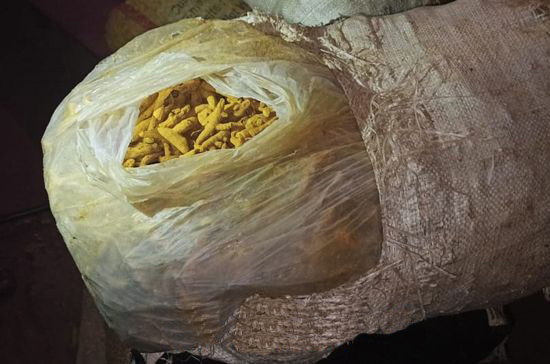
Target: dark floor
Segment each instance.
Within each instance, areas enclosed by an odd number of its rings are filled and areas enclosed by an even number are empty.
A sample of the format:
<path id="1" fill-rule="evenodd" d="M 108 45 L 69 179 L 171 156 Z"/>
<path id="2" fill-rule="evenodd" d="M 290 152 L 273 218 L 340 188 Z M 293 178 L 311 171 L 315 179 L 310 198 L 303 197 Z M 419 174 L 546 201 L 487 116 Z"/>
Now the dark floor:
<path id="1" fill-rule="evenodd" d="M 0 69 L 2 73 L 0 84 L 0 110 L 2 117 L 2 151 L 0 155 L 1 175 L 0 184 L 0 239 L 2 250 L 0 254 L 0 350 L 2 363 L 75 363 L 83 286 L 80 276 L 57 230 L 47 206 L 47 198 L 43 183 L 40 139 L 54 109 L 69 91 L 89 72 L 99 59 L 25 1 L 10 1 L 2 3 L 0 27 L 2 49 L 0 53 Z"/>
<path id="2" fill-rule="evenodd" d="M 83 285 L 78 272 L 57 230 L 53 219 L 47 207 L 47 199 L 43 184 L 40 139 L 52 113 L 59 102 L 98 62 L 99 58 L 27 1 L 9 1 L 2 5 L 0 28 L 2 36 L 0 98 L 0 110 L 2 117 L 4 147 L 0 156 L 0 164 L 3 168 L 0 180 L 0 238 L 3 250 L 0 256 L 0 350 L 2 363 L 75 363 L 79 336 Z M 539 294 L 512 303 L 508 309 L 515 320 L 508 344 L 510 356 L 515 364 L 550 364 L 550 304 Z"/>
<path id="3" fill-rule="evenodd" d="M 42 181 L 40 140 L 47 124 L 55 108 L 67 94 L 93 67 L 100 60 L 75 40 L 59 29 L 55 24 L 25 1 L 10 1 L 2 6 L 0 29 L 2 49 L 0 53 L 0 63 L 2 74 L 0 85 L 0 108 L 2 115 L 3 135 L 7 137 L 2 143 L 9 143 L 0 154 L 1 165 L 5 166 L 0 187 L 0 196 L 3 202 L 0 206 L 0 219 L 16 212 L 46 204 L 47 200 Z"/>
<path id="4" fill-rule="evenodd" d="M 78 332 L 80 320 L 82 292 L 82 283 L 77 269 L 70 257 L 56 228 L 55 222 L 48 210 L 31 216 L 14 220 L 1 226 L 0 230 L 3 252 L 0 256 L 0 284 L 1 288 L 0 305 L 0 344 L 2 355 L 1 363 L 35 363 L 38 358 L 49 358 L 43 363 L 74 363 L 78 340 Z"/>

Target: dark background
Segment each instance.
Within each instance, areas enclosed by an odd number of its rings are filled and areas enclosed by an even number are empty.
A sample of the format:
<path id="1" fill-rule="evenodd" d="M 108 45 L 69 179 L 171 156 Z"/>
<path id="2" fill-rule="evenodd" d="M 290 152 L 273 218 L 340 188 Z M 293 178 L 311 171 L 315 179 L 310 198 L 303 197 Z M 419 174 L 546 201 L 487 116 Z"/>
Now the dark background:
<path id="1" fill-rule="evenodd" d="M 48 208 L 47 197 L 43 184 L 40 139 L 55 108 L 69 91 L 109 52 L 103 38 L 104 23 L 109 10 L 120 1 L 114 0 L 92 1 L 44 0 L 28 1 L 4 1 L 1 8 L 0 95 L 1 134 L 0 227 L 0 363 L 76 363 L 79 341 L 82 348 L 81 328 L 83 298 L 83 285 L 79 274 L 58 232 Z M 399 352 L 411 359 L 427 346 L 437 343 L 438 347 L 431 355 L 438 355 L 437 363 L 450 363 L 470 348 L 480 345 L 479 340 L 498 336 L 483 336 L 484 319 L 479 312 L 413 326 L 391 338 L 359 336 L 353 345 L 344 346 L 332 356 L 332 362 L 367 362 L 365 353 L 382 347 L 388 352 Z M 550 305 L 540 293 L 506 306 L 513 323 L 507 346 L 512 362 L 518 364 L 550 363 Z M 117 340 L 107 334 L 107 341 Z M 88 354 L 93 361 L 93 351 Z"/>

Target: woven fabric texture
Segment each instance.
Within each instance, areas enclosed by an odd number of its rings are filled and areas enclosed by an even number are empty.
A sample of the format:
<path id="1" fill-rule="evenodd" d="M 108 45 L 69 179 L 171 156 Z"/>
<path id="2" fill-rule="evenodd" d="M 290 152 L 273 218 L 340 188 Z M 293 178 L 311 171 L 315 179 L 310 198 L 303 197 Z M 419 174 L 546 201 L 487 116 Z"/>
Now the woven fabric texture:
<path id="1" fill-rule="evenodd" d="M 375 168 L 382 209 L 384 238 L 380 263 L 358 280 L 329 291 L 312 295 L 272 298 L 255 295 L 246 300 L 227 323 L 225 336 L 218 346 L 197 350 L 204 354 L 230 362 L 314 362 L 335 346 L 361 333 L 393 332 L 428 317 L 468 310 L 513 300 L 550 284 L 550 2 L 530 0 L 460 0 L 444 6 L 420 8 L 401 14 L 372 18 L 357 16 L 322 28 L 306 29 L 258 14 L 247 19 L 258 27 L 314 50 L 335 73 L 350 102 Z"/>

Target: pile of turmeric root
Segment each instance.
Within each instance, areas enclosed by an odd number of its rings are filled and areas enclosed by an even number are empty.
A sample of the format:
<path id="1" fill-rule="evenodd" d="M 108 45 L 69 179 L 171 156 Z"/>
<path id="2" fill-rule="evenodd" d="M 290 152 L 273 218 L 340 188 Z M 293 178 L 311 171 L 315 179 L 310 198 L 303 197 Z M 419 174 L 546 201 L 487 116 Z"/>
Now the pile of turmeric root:
<path id="1" fill-rule="evenodd" d="M 195 79 L 164 89 L 146 98 L 139 107 L 140 111 L 123 164 L 127 168 L 143 166 L 166 161 L 176 158 L 189 156 L 217 149 L 237 148 L 272 124 L 277 118 L 275 112 L 266 104 L 250 98 L 239 98 L 221 95 L 209 84 L 201 79 Z"/>

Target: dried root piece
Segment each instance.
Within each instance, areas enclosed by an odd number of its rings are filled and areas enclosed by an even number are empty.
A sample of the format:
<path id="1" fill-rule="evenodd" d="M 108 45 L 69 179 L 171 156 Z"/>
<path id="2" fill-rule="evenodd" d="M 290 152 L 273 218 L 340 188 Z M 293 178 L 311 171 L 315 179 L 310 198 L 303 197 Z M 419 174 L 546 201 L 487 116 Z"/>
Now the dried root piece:
<path id="1" fill-rule="evenodd" d="M 172 156 L 171 153 L 171 149 L 169 144 L 165 142 L 163 143 L 164 153 L 165 154 L 164 157 L 168 157 Z"/>
<path id="2" fill-rule="evenodd" d="M 152 154 L 158 151 L 160 149 L 159 148 L 158 144 L 154 143 L 152 144 L 140 143 L 134 147 L 130 147 L 127 152 L 125 158 L 125 160 L 130 159 L 135 159 L 133 160 L 139 159 L 145 156 L 145 155 Z"/>
<path id="3" fill-rule="evenodd" d="M 135 159 L 131 158 L 132 159 L 128 159 L 124 161 L 123 165 L 125 168 L 129 168 L 134 167 L 135 161 Z"/>
<path id="4" fill-rule="evenodd" d="M 188 105 L 183 106 L 185 107 L 180 108 L 176 108 L 171 111 L 166 119 L 162 122 L 158 124 L 158 127 L 172 127 L 185 117 L 189 112 L 192 106 Z"/>
<path id="5" fill-rule="evenodd" d="M 211 107 L 210 106 L 209 104 L 201 104 L 197 106 L 196 105 L 195 109 L 194 109 L 197 114 L 203 111 L 203 110 L 207 110 Z"/>
<path id="6" fill-rule="evenodd" d="M 243 124 L 240 122 L 230 122 L 226 123 L 217 124 L 215 129 L 219 131 L 224 130 L 240 130 L 244 128 Z"/>
<path id="7" fill-rule="evenodd" d="M 267 118 L 270 116 L 273 111 L 273 110 L 262 102 L 261 101 L 258 107 L 258 110 L 261 111 L 264 117 Z"/>
<path id="8" fill-rule="evenodd" d="M 274 118 L 261 124 L 256 126 L 254 126 L 250 129 L 247 129 L 247 130 L 251 136 L 252 137 L 258 134 L 273 123 L 277 118 Z"/>
<path id="9" fill-rule="evenodd" d="M 173 130 L 177 133 L 182 134 L 183 134 L 194 128 L 198 127 L 197 117 L 191 117 L 181 121 L 181 122 L 174 126 Z"/>
<path id="10" fill-rule="evenodd" d="M 194 79 L 157 92 L 144 99 L 138 108 L 140 112 L 132 134 L 132 138 L 123 162 L 125 168 L 137 167 L 170 160 L 184 156 L 186 157 L 218 149 L 227 149 L 239 147 L 264 130 L 277 119 L 275 112 L 265 103 L 248 98 L 240 98 L 229 95 L 221 95 L 208 83 L 200 79 Z"/>
<path id="11" fill-rule="evenodd" d="M 201 144 L 215 129 L 216 125 L 220 123 L 221 117 L 221 112 L 222 112 L 225 100 L 222 97 L 218 103 L 215 108 L 213 112 L 206 118 L 206 124 L 203 130 L 199 135 L 196 140 L 196 144 Z"/>
<path id="12" fill-rule="evenodd" d="M 146 120 L 139 121 L 137 125 L 134 128 L 134 130 L 132 136 L 132 140 L 130 141 L 134 142 L 138 140 L 140 136 L 140 134 L 148 128 L 150 121 L 149 119 L 144 119 Z"/>
<path id="13" fill-rule="evenodd" d="M 207 117 L 209 116 L 210 112 L 209 108 L 207 108 L 202 110 L 197 114 L 197 116 L 198 120 L 202 126 L 205 126 L 207 123 Z"/>
<path id="14" fill-rule="evenodd" d="M 215 96 L 211 95 L 210 94 L 207 98 L 208 106 L 212 109 L 214 109 L 216 106 L 216 100 Z"/>
<path id="15" fill-rule="evenodd" d="M 228 136 L 230 134 L 226 131 L 219 131 L 214 135 L 209 138 L 202 143 L 198 148 L 200 152 L 205 152 L 203 151 L 208 150 L 211 146 L 216 144 L 216 142 L 222 142 L 224 138 Z M 221 143 L 220 146 L 221 148 Z"/>
<path id="16" fill-rule="evenodd" d="M 250 106 L 251 105 L 251 101 L 249 100 L 244 100 L 244 101 L 234 106 L 234 116 L 238 117 L 242 117 L 247 110 Z"/>
<path id="17" fill-rule="evenodd" d="M 156 141 L 160 141 L 162 138 L 158 132 L 157 128 L 152 130 L 149 130 L 141 132 L 139 136 L 143 139 L 150 138 L 154 139 Z"/>
<path id="18" fill-rule="evenodd" d="M 152 154 L 149 154 L 143 157 L 140 162 L 140 166 L 144 166 L 150 164 L 151 164 L 159 160 L 159 158 L 161 155 L 161 153 L 156 153 Z"/>
<path id="19" fill-rule="evenodd" d="M 173 130 L 168 128 L 159 128 L 158 130 L 159 134 L 167 140 L 171 144 L 183 154 L 187 153 L 189 151 L 189 147 L 186 137 L 182 136 Z"/>

